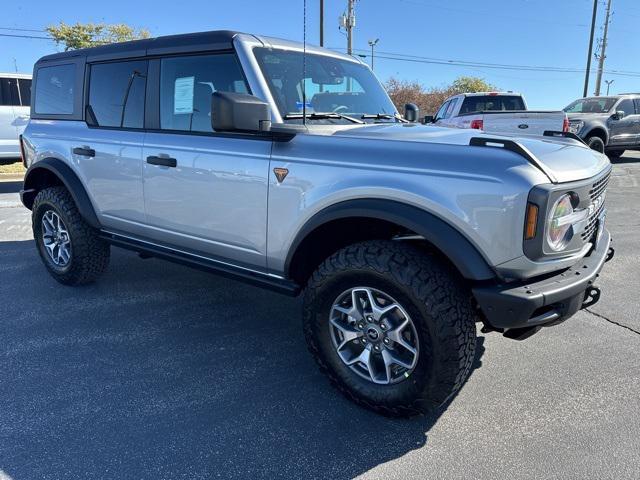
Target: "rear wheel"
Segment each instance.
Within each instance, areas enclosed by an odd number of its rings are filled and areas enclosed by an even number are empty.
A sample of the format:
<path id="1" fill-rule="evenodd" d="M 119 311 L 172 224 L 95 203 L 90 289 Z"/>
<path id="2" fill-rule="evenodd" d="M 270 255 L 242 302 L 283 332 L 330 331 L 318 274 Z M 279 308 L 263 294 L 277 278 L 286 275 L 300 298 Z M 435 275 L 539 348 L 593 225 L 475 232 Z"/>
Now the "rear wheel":
<path id="1" fill-rule="evenodd" d="M 436 257 L 400 243 L 388 241 L 370 241 L 347 247 L 326 260 L 313 275 L 305 292 L 304 305 L 304 330 L 309 348 L 321 369 L 338 389 L 358 404 L 389 416 L 409 416 L 434 410 L 449 400 L 462 386 L 470 373 L 476 346 L 475 323 L 476 319 L 467 290 L 451 269 Z"/>
<path id="2" fill-rule="evenodd" d="M 605 144 L 603 140 L 599 137 L 597 136 L 592 136 L 587 138 L 586 142 L 588 146 L 592 149 L 597 151 L 601 153 L 605 153 Z"/>
<path id="3" fill-rule="evenodd" d="M 93 282 L 108 266 L 110 255 L 110 249 L 109 244 L 100 238 L 95 230 L 88 225 L 82 218 L 69 192 L 63 187 L 50 187 L 39 192 L 34 201 L 32 212 L 32 224 L 35 242 L 42 260 L 50 274 L 59 282 L 68 285 L 78 285 Z"/>

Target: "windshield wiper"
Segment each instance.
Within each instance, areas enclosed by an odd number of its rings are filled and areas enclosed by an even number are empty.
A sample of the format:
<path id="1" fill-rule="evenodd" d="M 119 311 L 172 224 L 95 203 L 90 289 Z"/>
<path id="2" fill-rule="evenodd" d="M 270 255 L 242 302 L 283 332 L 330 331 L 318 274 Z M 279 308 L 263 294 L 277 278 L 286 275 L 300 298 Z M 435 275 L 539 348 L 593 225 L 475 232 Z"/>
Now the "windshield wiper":
<path id="1" fill-rule="evenodd" d="M 301 113 L 289 113 L 283 116 L 283 120 L 296 119 L 302 119 L 303 117 L 311 120 L 334 119 L 344 119 L 353 123 L 362 124 L 366 123 L 356 118 L 338 113 L 333 112 L 329 112 L 323 113 L 315 112 L 313 113 L 307 113 L 306 117 Z"/>
<path id="2" fill-rule="evenodd" d="M 374 119 L 378 120 L 387 119 L 394 119 L 399 121 L 403 123 L 408 123 L 408 121 L 396 114 L 375 113 L 377 114 L 364 114 L 359 118 L 364 119 Z"/>

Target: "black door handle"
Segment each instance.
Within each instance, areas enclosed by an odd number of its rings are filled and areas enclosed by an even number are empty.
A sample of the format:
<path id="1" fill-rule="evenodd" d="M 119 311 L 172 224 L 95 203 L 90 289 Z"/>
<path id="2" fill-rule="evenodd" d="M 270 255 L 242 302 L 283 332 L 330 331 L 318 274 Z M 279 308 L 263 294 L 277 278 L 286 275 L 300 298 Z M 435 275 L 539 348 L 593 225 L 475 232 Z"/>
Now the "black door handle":
<path id="1" fill-rule="evenodd" d="M 76 155 L 91 157 L 95 157 L 95 150 L 90 148 L 80 147 L 76 147 L 71 151 Z"/>
<path id="2" fill-rule="evenodd" d="M 155 156 L 148 156 L 146 160 L 148 164 L 157 165 L 171 167 L 177 167 L 177 162 L 175 158 Z"/>

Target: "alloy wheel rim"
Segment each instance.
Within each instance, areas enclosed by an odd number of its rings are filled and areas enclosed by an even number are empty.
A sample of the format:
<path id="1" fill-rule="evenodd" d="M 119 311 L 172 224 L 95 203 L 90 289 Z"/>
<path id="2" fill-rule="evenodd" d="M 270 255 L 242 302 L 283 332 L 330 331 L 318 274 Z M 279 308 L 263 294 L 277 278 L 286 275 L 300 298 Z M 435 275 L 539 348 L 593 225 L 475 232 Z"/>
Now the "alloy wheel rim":
<path id="1" fill-rule="evenodd" d="M 413 371 L 419 358 L 419 341 L 415 326 L 411 318 L 403 307 L 389 295 L 377 289 L 366 287 L 355 287 L 344 292 L 337 297 L 332 306 L 329 317 L 329 323 L 332 342 L 336 352 L 343 363 L 361 377 L 376 384 L 385 385 L 397 383 L 406 379 Z"/>
<path id="2" fill-rule="evenodd" d="M 52 210 L 47 210 L 43 216 L 41 221 L 42 227 L 42 234 L 43 244 L 50 259 L 57 267 L 64 267 L 69 264 L 71 257 L 71 242 L 69 233 L 64 223 L 58 214 Z"/>

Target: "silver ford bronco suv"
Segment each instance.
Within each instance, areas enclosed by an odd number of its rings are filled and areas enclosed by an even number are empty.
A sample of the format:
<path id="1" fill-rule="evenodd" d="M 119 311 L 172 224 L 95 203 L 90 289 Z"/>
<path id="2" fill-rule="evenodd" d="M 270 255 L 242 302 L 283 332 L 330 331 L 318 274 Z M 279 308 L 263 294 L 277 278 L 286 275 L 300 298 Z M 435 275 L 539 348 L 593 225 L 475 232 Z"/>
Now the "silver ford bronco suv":
<path id="1" fill-rule="evenodd" d="M 27 172 L 20 198 L 31 212 L 36 246 L 46 268 L 59 283 L 72 286 L 94 281 L 108 266 L 111 245 L 219 273 L 291 295 L 304 295 L 303 325 L 310 352 L 333 384 L 355 402 L 384 414 L 403 416 L 430 411 L 448 402 L 463 385 L 473 367 L 477 325 L 522 339 L 544 326 L 558 324 L 599 299 L 600 290 L 593 285 L 604 263 L 613 256 L 610 233 L 605 229 L 605 192 L 611 169 L 607 157 L 588 148 L 572 134 L 547 132 L 545 137 L 490 136 L 479 131 L 442 128 L 408 122 L 417 113 L 410 107 L 402 118 L 369 68 L 357 58 L 289 41 L 227 31 L 216 31 L 141 40 L 49 55 L 35 64 L 31 119 L 20 141 Z"/>

